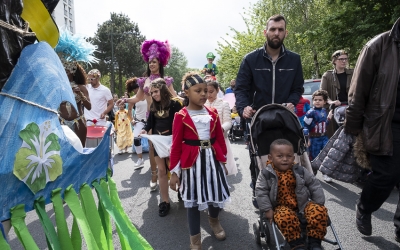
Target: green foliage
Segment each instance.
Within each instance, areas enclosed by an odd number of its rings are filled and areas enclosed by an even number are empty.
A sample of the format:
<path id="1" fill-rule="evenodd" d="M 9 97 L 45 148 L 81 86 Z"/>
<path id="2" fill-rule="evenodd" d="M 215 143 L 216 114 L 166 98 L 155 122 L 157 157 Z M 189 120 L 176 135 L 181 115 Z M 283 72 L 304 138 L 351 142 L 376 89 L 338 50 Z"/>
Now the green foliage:
<path id="1" fill-rule="evenodd" d="M 243 56 L 255 49 L 263 46 L 265 39 L 263 31 L 266 27 L 266 22 L 269 17 L 278 13 L 284 15 L 287 21 L 288 35 L 284 43 L 286 48 L 301 55 L 304 78 L 319 78 L 327 69 L 332 69 L 331 55 L 335 50 L 344 49 L 349 52 L 350 67 L 354 67 L 359 53 L 365 43 L 374 36 L 390 29 L 393 24 L 400 15 L 400 6 L 397 0 L 383 0 L 379 1 L 363 0 L 261 0 L 248 8 L 242 15 L 247 28 L 243 33 L 231 28 L 232 34 L 227 34 L 228 38 L 224 38 L 218 44 L 218 52 L 220 56 L 218 63 L 220 71 L 218 78 L 220 82 L 225 82 L 225 86 L 232 79 L 236 77 Z"/>
<path id="2" fill-rule="evenodd" d="M 145 39 L 145 38 L 141 33 L 137 24 L 131 21 L 127 15 L 122 14 L 111 13 L 111 19 L 99 25 L 94 37 L 88 39 L 94 44 L 98 46 L 95 56 L 100 59 L 99 64 L 92 66 L 97 68 L 101 71 L 102 75 L 106 75 L 110 74 L 110 89 L 114 94 L 117 87 L 119 95 L 123 93 L 125 88 L 122 82 L 128 78 L 134 76 L 141 76 L 145 70 L 145 64 L 140 53 L 140 46 Z M 113 78 L 118 80 L 118 84 L 114 85 L 112 73 L 116 74 Z"/>
<path id="3" fill-rule="evenodd" d="M 183 53 L 176 47 L 172 45 L 172 55 L 167 66 L 165 68 L 165 75 L 172 77 L 174 80 L 173 84 L 174 88 L 177 92 L 181 91 L 181 81 L 182 77 L 186 72 L 187 65 L 188 63 L 187 59 Z"/>

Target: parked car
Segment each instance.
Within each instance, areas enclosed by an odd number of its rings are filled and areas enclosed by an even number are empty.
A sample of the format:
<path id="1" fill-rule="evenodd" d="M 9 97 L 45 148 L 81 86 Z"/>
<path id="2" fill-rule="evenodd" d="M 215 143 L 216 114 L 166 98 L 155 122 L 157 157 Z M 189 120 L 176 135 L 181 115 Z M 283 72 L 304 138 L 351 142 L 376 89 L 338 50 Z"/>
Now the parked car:
<path id="1" fill-rule="evenodd" d="M 312 100 L 312 95 L 316 90 L 320 89 L 321 79 L 308 79 L 310 80 L 305 80 L 304 85 L 304 91 L 303 98 L 305 98 L 309 100 L 312 108 L 313 105 Z"/>

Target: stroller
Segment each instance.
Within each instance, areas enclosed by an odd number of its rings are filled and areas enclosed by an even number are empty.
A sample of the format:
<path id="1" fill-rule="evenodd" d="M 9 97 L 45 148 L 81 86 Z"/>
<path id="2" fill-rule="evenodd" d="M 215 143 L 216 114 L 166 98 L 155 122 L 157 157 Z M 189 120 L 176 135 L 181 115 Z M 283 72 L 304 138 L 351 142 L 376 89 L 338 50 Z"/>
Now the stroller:
<path id="1" fill-rule="evenodd" d="M 244 130 L 241 125 L 241 122 L 240 117 L 234 117 L 236 118 L 232 119 L 232 127 L 229 132 L 228 137 L 230 140 L 234 142 L 236 139 L 240 139 L 244 137 Z"/>
<path id="2" fill-rule="evenodd" d="M 301 163 L 308 171 L 312 172 L 311 165 L 307 152 L 307 148 L 302 128 L 297 116 L 291 111 L 282 105 L 276 104 L 272 104 L 261 107 L 255 114 L 252 119 L 250 124 L 248 124 L 250 132 L 250 145 L 249 149 L 252 163 L 251 166 L 258 175 L 262 169 L 266 167 L 268 156 L 270 149 L 270 144 L 277 139 L 286 139 L 292 143 L 296 154 L 295 161 Z M 279 243 L 278 236 L 279 231 L 275 223 L 270 224 L 261 212 L 257 223 L 253 225 L 255 239 L 258 244 L 261 244 L 261 238 L 265 238 L 265 243 L 270 244 L 271 240 L 271 230 L 275 240 L 276 248 L 280 249 L 285 246 L 286 243 Z M 336 240 L 334 241 L 326 239 L 322 240 L 334 245 L 339 245 L 338 249 L 342 249 L 335 230 L 331 222 L 329 223 Z"/>

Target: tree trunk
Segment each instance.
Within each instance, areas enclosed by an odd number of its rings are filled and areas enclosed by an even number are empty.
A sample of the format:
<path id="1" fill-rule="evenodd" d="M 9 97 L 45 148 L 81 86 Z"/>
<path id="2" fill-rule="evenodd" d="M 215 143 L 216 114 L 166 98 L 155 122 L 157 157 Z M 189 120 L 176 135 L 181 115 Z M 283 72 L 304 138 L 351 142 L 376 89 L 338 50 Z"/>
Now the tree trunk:
<path id="1" fill-rule="evenodd" d="M 123 94 L 122 79 L 122 69 L 121 71 L 120 67 L 118 67 L 118 72 L 119 88 L 119 95 L 122 96 Z"/>
<path id="2" fill-rule="evenodd" d="M 319 79 L 321 77 L 319 64 L 317 52 L 315 50 L 313 45 L 312 53 L 313 51 L 313 57 L 315 70 L 316 78 Z"/>

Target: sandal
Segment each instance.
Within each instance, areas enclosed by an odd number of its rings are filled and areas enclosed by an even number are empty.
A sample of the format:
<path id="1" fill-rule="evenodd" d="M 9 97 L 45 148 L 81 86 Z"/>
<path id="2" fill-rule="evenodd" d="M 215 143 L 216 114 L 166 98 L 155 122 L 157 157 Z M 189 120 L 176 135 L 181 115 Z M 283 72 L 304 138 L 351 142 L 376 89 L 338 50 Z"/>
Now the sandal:
<path id="1" fill-rule="evenodd" d="M 164 202 L 163 202 L 159 204 L 159 216 L 162 217 L 166 216 L 168 213 L 170 209 L 170 203 Z"/>

